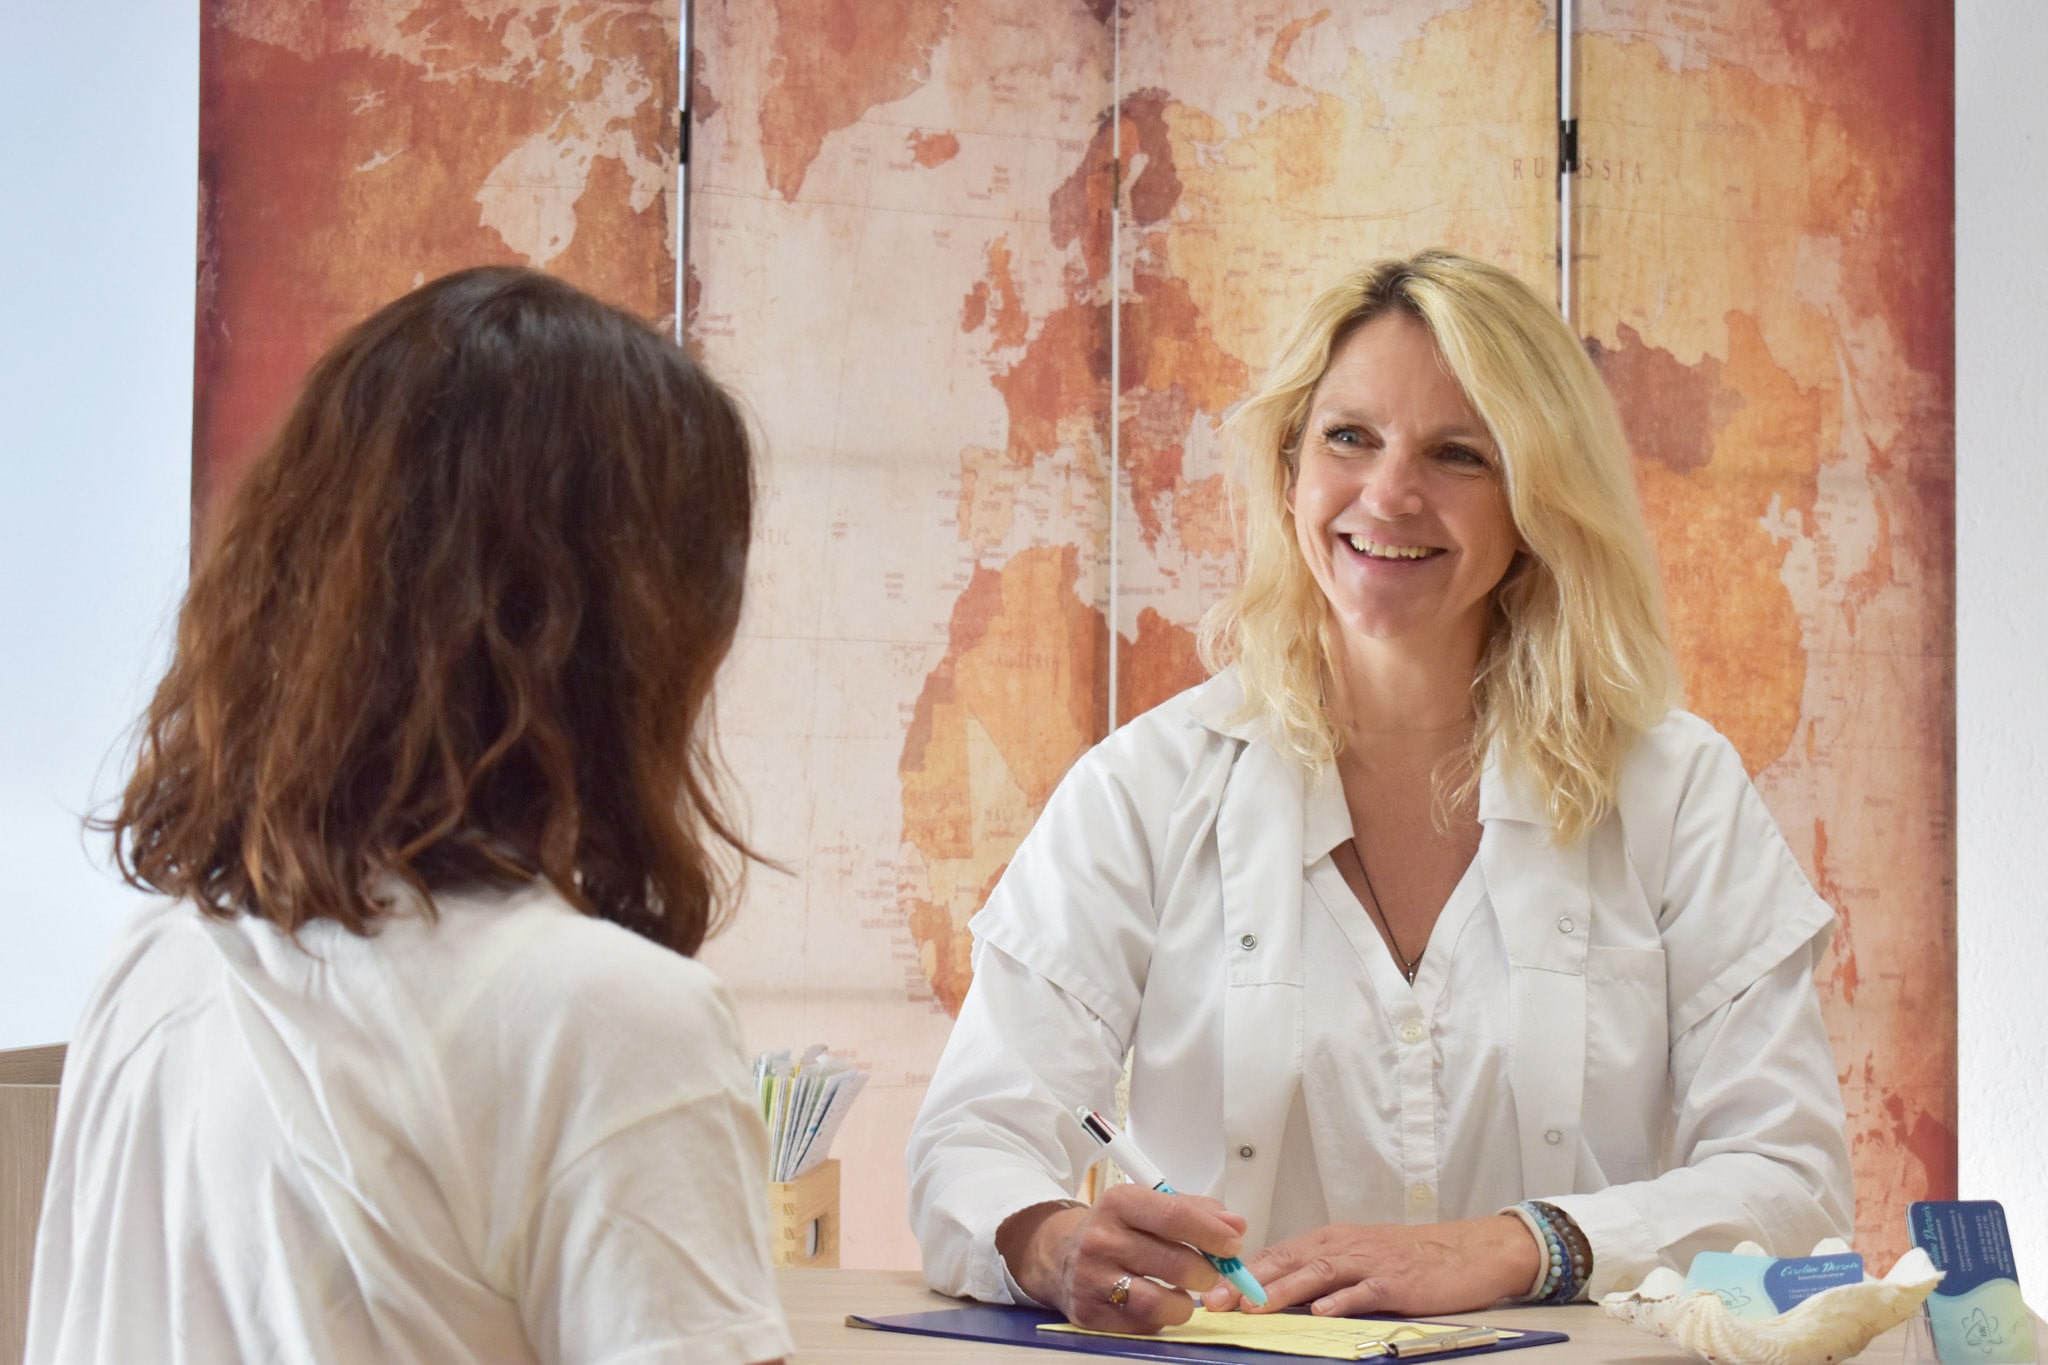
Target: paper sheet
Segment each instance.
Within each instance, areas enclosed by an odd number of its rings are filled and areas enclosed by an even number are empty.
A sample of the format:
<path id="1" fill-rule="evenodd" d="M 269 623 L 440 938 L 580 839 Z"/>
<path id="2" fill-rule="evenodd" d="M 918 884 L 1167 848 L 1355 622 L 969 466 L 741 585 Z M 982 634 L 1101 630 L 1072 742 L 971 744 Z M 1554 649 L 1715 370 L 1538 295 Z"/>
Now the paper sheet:
<path id="1" fill-rule="evenodd" d="M 792 1181 L 822 1163 L 848 1110 L 868 1079 L 868 1073 L 829 1053 L 822 1045 L 814 1045 L 794 1060 L 787 1049 L 761 1053 L 755 1060 L 754 1073 L 770 1138 L 770 1180 L 778 1182 Z"/>
<path id="2" fill-rule="evenodd" d="M 1465 1331 L 1465 1325 L 1322 1317 L 1294 1313 L 1250 1314 L 1238 1312 L 1212 1313 L 1198 1306 L 1189 1321 L 1151 1334 L 1101 1332 L 1065 1324 L 1044 1324 L 1039 1331 L 1120 1337 L 1255 1350 L 1322 1359 L 1359 1360 L 1364 1349 L 1373 1344 Z"/>

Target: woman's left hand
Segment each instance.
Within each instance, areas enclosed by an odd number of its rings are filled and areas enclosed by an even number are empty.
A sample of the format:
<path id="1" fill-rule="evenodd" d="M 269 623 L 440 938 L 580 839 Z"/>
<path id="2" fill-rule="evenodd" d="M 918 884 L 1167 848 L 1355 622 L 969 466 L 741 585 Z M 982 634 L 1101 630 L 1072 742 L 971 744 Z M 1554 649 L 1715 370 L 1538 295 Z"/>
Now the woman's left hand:
<path id="1" fill-rule="evenodd" d="M 1269 1294 L 1266 1308 L 1245 1311 L 1274 1311 L 1307 1302 L 1314 1313 L 1328 1315 L 1391 1313 L 1421 1316 L 1469 1312 L 1529 1292 L 1538 1268 L 1538 1248 L 1523 1223 L 1511 1213 L 1447 1223 L 1416 1225 L 1330 1225 L 1274 1245 L 1246 1259 L 1246 1266 Z M 1240 1308 L 1240 1295 L 1225 1282 L 1207 1291 L 1201 1300 L 1213 1312 Z"/>

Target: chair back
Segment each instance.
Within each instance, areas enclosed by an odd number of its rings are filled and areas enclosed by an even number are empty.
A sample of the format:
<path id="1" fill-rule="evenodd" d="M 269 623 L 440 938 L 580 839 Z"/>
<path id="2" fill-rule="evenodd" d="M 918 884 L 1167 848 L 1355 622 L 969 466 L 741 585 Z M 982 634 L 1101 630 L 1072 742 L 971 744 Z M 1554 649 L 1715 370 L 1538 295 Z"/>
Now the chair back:
<path id="1" fill-rule="evenodd" d="M 12 1365 L 22 1359 L 26 1340 L 26 1322 L 32 1258 L 45 1181 L 50 1160 L 65 1046 L 55 1045 L 0 1052 L 0 1363 Z"/>

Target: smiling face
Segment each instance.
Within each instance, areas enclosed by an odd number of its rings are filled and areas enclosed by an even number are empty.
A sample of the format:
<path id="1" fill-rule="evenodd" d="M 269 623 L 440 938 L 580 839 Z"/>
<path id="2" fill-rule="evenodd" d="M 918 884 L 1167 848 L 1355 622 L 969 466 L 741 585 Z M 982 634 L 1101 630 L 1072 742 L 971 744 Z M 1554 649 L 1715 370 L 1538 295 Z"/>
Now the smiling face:
<path id="1" fill-rule="evenodd" d="M 1396 310 L 1362 325 L 1338 348 L 1312 395 L 1289 499 L 1299 550 L 1332 610 L 1347 651 L 1354 653 L 1383 641 L 1477 660 L 1486 633 L 1489 595 L 1506 574 L 1520 545 L 1501 474 L 1500 456 L 1483 423 L 1441 360 L 1431 333 L 1419 320 Z"/>

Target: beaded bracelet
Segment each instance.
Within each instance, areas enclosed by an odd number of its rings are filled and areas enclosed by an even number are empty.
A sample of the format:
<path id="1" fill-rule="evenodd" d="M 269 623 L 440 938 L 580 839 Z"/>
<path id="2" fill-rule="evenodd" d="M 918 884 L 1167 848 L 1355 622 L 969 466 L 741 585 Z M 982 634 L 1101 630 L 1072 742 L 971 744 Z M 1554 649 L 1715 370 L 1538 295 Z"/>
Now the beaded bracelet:
<path id="1" fill-rule="evenodd" d="M 1576 1301 L 1589 1287 L 1593 1266 L 1593 1253 L 1589 1241 L 1577 1223 L 1561 1209 L 1549 1203 L 1535 1201 L 1537 1210 L 1561 1236 L 1567 1260 L 1565 1274 L 1553 1301 L 1561 1303 Z"/>
<path id="2" fill-rule="evenodd" d="M 1535 1302 L 1544 1291 L 1546 1283 L 1554 1284 L 1550 1277 L 1552 1262 L 1545 1227 L 1526 1206 L 1519 1204 L 1509 1206 L 1501 1212 L 1517 1217 L 1534 1240 L 1538 1249 L 1539 1259 L 1535 1274 L 1529 1289 L 1517 1297 L 1520 1302 Z"/>
<path id="3" fill-rule="evenodd" d="M 1533 1302 L 1552 1304 L 1570 1303 L 1576 1300 L 1590 1282 L 1593 1265 L 1593 1256 L 1589 1241 L 1573 1219 L 1554 1205 L 1539 1201 L 1525 1201 L 1514 1208 L 1537 1235 L 1543 1250 L 1545 1263 L 1543 1276 L 1531 1298 Z"/>

